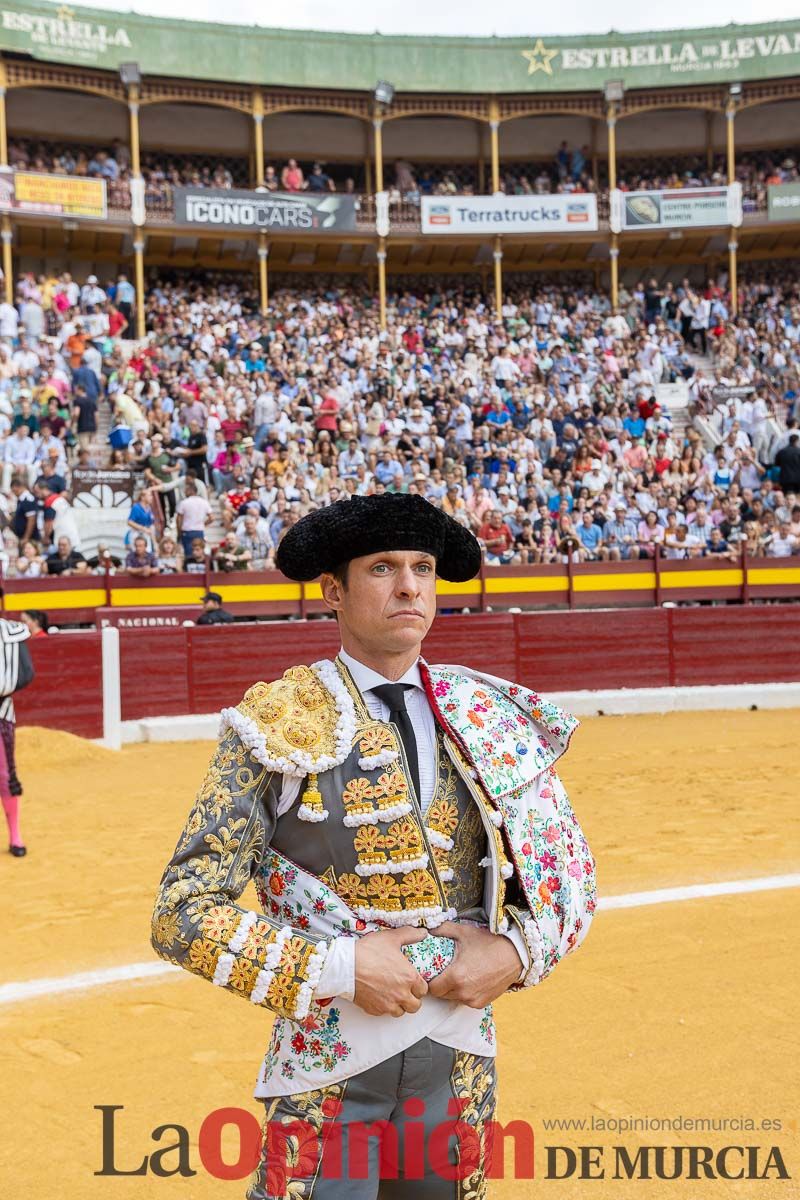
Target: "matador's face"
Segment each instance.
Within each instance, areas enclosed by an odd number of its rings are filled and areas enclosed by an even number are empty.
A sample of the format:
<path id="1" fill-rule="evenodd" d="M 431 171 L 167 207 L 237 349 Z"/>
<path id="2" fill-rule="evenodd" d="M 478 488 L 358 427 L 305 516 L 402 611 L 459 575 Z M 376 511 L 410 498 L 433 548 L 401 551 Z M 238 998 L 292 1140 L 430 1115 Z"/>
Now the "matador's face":
<path id="1" fill-rule="evenodd" d="M 436 570 L 434 557 L 428 552 L 402 550 L 370 554 L 350 560 L 344 583 L 331 576 L 323 576 L 323 594 L 327 603 L 338 615 L 344 639 L 353 640 L 379 654 L 394 654 L 418 648 L 432 624 L 436 611 Z"/>

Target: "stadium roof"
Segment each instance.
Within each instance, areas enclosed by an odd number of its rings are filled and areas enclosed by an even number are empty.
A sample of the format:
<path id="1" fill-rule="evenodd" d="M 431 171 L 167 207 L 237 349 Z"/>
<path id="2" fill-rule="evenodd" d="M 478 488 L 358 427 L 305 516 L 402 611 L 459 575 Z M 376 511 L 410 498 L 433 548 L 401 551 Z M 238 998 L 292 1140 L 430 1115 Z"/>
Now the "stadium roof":
<path id="1" fill-rule="evenodd" d="M 622 80 L 627 88 L 707 84 L 776 78 L 800 73 L 800 21 L 628 34 L 517 38 L 417 37 L 312 32 L 193 22 L 40 2 L 26 3 L 0 0 L 0 50 L 27 54 L 45 61 L 116 70 L 122 62 L 137 62 L 143 74 L 247 84 L 372 91 L 377 79 L 389 79 L 400 92 L 553 93 L 601 89 L 606 80 Z"/>

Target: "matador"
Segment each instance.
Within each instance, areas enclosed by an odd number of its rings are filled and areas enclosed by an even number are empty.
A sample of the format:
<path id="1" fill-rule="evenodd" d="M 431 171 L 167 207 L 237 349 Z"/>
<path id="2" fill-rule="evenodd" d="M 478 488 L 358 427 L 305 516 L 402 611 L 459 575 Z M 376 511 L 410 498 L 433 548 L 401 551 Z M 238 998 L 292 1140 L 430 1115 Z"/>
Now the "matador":
<path id="1" fill-rule="evenodd" d="M 250 1200 L 405 1200 L 411 1189 L 420 1200 L 482 1200 L 496 1095 L 494 999 L 541 983 L 585 937 L 596 906 L 595 862 L 555 768 L 578 722 L 529 688 L 465 666 L 428 664 L 420 649 L 436 613 L 437 579 L 463 585 L 479 572 L 481 548 L 469 530 L 418 495 L 384 494 L 342 500 L 309 514 L 286 533 L 278 548 L 278 567 L 293 581 L 319 580 L 324 603 L 337 619 L 342 648 L 335 659 L 290 667 L 279 680 L 254 683 L 237 706 L 223 709 L 219 744 L 161 882 L 151 928 L 156 953 L 275 1016 L 254 1094 L 264 1103 L 264 1134 L 246 1195 Z M 252 879 L 263 911 L 247 910 L 237 902 Z"/>

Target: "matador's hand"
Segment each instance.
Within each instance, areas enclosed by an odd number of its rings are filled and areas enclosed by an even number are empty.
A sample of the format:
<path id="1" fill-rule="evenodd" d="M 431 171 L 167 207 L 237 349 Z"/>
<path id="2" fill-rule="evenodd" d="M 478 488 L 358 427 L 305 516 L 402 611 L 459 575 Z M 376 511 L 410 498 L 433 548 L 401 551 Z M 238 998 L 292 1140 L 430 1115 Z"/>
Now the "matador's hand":
<path id="1" fill-rule="evenodd" d="M 417 928 L 381 929 L 358 938 L 355 950 L 355 1004 L 371 1015 L 384 1015 L 401 1016 L 406 1012 L 416 1012 L 420 1008 L 421 998 L 429 990 L 426 982 L 401 951 L 401 945 L 422 940 L 427 936 L 428 930 Z"/>
<path id="2" fill-rule="evenodd" d="M 438 926 L 431 933 L 451 937 L 456 943 L 456 954 L 449 966 L 439 975 L 430 981 L 429 988 L 430 994 L 444 999 L 456 1001 L 477 1009 L 483 1008 L 505 992 L 519 978 L 522 966 L 519 954 L 510 939 L 502 935 L 492 933 L 483 926 L 447 922 Z"/>

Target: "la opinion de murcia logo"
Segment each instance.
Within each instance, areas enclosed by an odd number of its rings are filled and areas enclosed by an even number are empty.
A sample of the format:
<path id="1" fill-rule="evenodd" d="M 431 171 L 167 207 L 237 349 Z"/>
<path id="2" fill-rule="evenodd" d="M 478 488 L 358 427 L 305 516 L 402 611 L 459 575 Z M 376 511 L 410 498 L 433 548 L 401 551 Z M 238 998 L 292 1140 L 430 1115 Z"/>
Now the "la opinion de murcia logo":
<path id="1" fill-rule="evenodd" d="M 113 48 L 131 48 L 131 42 L 125 27 L 112 27 L 77 18 L 73 9 L 63 4 L 50 16 L 7 10 L 2 10 L 2 28 L 28 36 L 31 44 L 81 54 L 102 54 Z"/>

